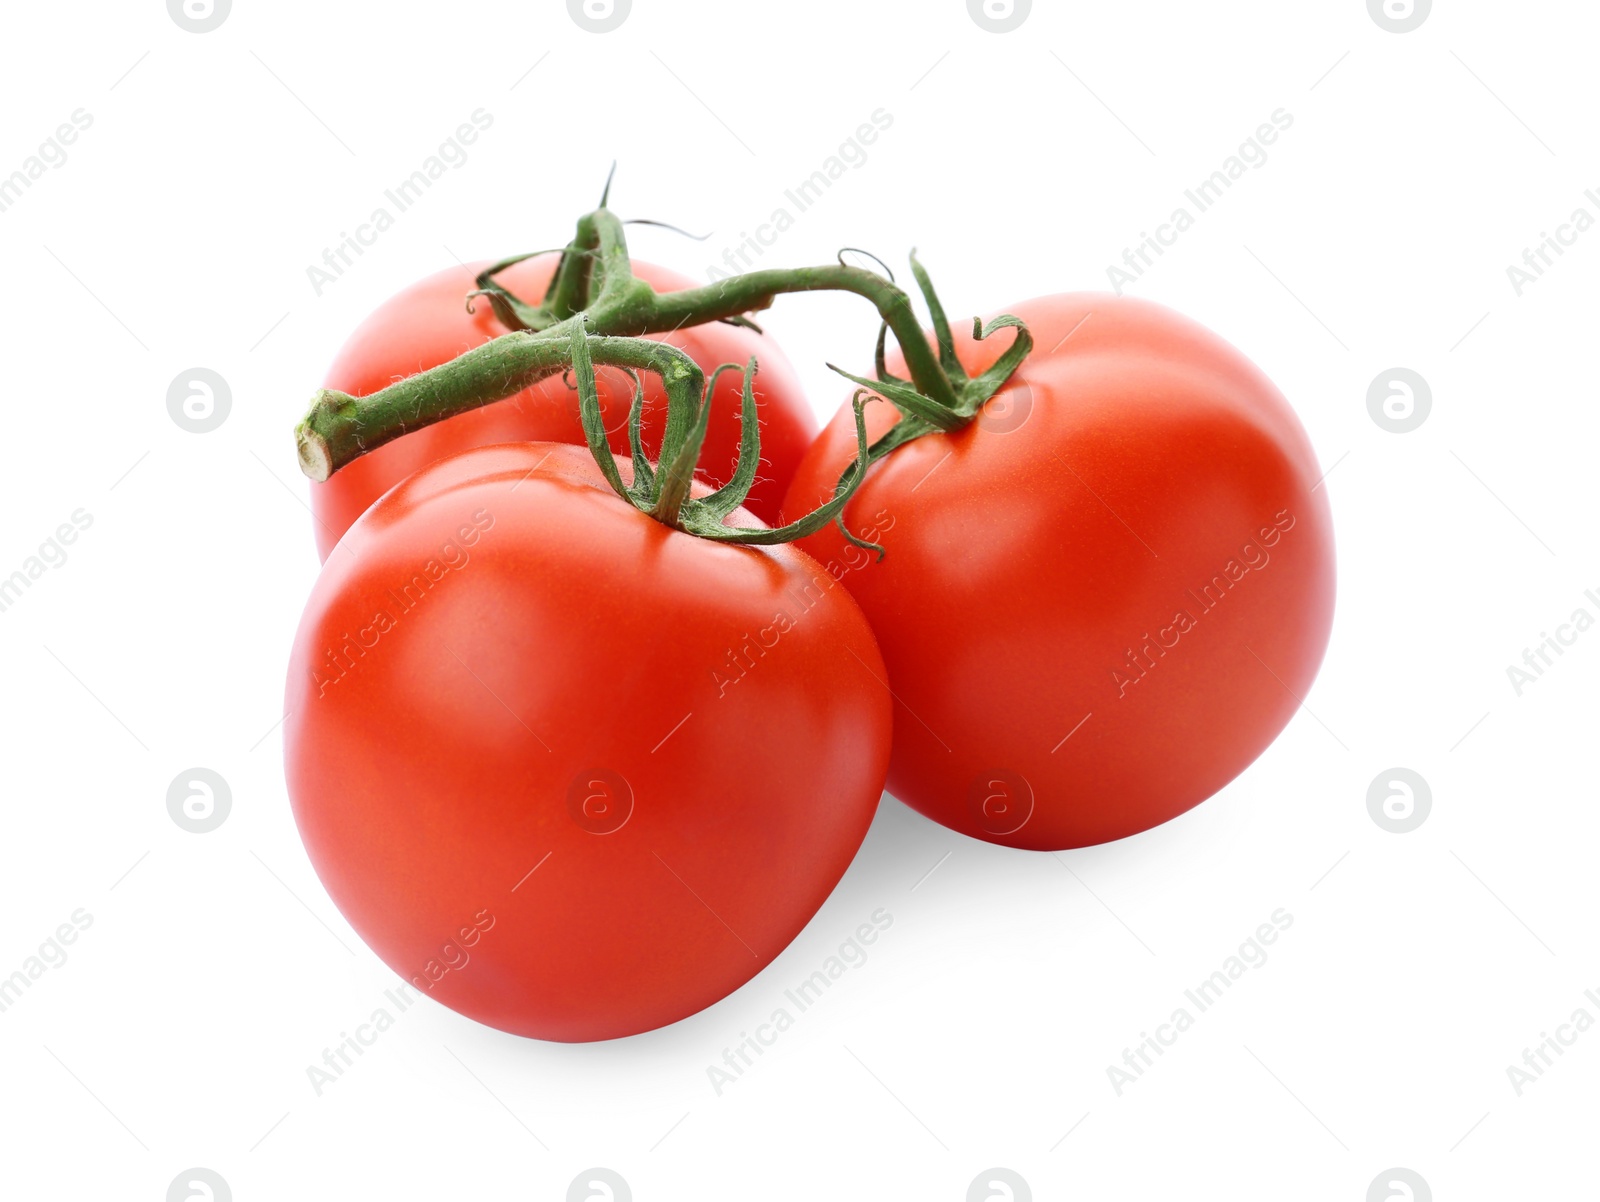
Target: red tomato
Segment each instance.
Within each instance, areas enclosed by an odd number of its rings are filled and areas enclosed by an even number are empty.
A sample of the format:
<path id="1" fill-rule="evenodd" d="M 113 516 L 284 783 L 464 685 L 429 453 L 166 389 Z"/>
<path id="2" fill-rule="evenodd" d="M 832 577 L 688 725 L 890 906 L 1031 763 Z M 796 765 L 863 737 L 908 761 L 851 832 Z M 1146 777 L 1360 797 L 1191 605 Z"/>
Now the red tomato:
<path id="1" fill-rule="evenodd" d="M 1313 449 L 1291 408 L 1269 380 L 1234 348 L 1182 316 L 1148 302 L 1093 293 L 1036 299 L 1010 309 L 1028 324 L 1037 348 L 970 426 L 912 441 L 876 465 L 844 513 L 850 528 L 887 548 L 880 563 L 827 528 L 801 543 L 855 594 L 878 636 L 897 703 L 889 791 L 934 820 L 976 838 L 1029 849 L 1062 849 L 1118 839 L 1166 821 L 1209 797 L 1250 764 L 1288 722 L 1312 683 L 1329 637 L 1335 586 L 1331 520 Z M 785 509 L 797 515 L 828 494 L 854 452 L 848 407 L 825 430 L 797 472 Z M 1004 331 L 983 342 L 957 334 L 958 357 L 972 375 L 991 365 L 1011 339 Z M 899 417 L 882 401 L 868 406 L 869 436 L 876 437 Z"/>
<path id="2" fill-rule="evenodd" d="M 718 544 L 664 527 L 613 495 L 584 447 L 523 443 L 470 450 L 424 467 L 378 501 L 345 535 L 351 552 L 326 563 L 300 626 L 289 670 L 285 723 L 287 777 L 297 823 L 314 866 L 340 910 L 380 957 L 421 992 L 489 1026 L 546 1040 L 581 1041 L 633 1035 L 691 1015 L 745 983 L 785 947 L 831 892 L 863 840 L 882 791 L 892 719 L 881 657 L 859 607 L 813 560 L 790 545 L 759 549 Z M 729 524 L 758 524 L 740 509 Z"/>
<path id="3" fill-rule="evenodd" d="M 513 397 L 402 436 L 340 469 L 328 481 L 311 485 L 318 551 L 324 562 L 343 532 L 384 492 L 417 469 L 447 455 L 474 447 L 512 441 L 583 442 L 576 395 L 558 375 Z M 325 386 L 359 397 L 374 393 L 396 380 L 445 363 L 465 351 L 506 333 L 486 299 L 477 298 L 469 315 L 464 300 L 484 262 L 431 275 L 382 304 L 348 339 L 328 372 Z M 721 363 L 744 365 L 753 354 L 760 366 L 752 388 L 760 409 L 763 470 L 746 503 L 762 521 L 773 521 L 795 466 L 816 434 L 816 422 L 789 363 L 773 340 L 748 329 L 713 323 L 648 337 L 683 349 L 708 374 Z M 719 486 L 731 477 L 739 443 L 740 375 L 728 372 L 717 382 L 712 418 L 699 461 L 702 477 Z M 613 451 L 627 455 L 627 419 L 633 380 L 620 369 L 597 368 L 599 395 Z M 551 254 L 519 262 L 496 277 L 505 288 L 532 304 L 541 300 L 559 256 Z M 659 443 L 668 407 L 658 377 L 646 374 L 645 445 L 652 453 Z M 665 269 L 634 261 L 634 274 L 661 291 L 693 287 L 695 282 Z"/>

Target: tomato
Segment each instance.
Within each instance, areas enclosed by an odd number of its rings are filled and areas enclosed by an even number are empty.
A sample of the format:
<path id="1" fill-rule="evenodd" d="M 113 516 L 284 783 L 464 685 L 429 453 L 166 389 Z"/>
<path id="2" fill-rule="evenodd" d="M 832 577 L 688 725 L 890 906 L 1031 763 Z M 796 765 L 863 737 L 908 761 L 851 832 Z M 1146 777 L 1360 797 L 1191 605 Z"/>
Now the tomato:
<path id="1" fill-rule="evenodd" d="M 583 444 L 576 397 L 562 378 L 555 376 L 515 396 L 407 434 L 362 456 L 311 489 L 318 550 L 324 562 L 348 526 L 390 487 L 421 467 L 447 455 L 474 447 L 512 441 L 552 441 Z M 506 332 L 486 299 L 477 298 L 469 315 L 464 299 L 487 262 L 445 270 L 416 283 L 380 306 L 348 339 L 329 370 L 325 386 L 361 398 L 399 379 L 435 367 Z M 745 364 L 753 354 L 760 364 L 753 389 L 760 409 L 763 470 L 746 504 L 762 521 L 774 520 L 792 472 L 816 433 L 816 423 L 793 371 L 775 341 L 750 329 L 714 323 L 648 336 L 684 349 L 708 374 L 721 363 Z M 719 486 L 731 476 L 739 442 L 739 377 L 731 372 L 720 380 L 713 399 L 713 415 L 699 462 L 703 478 Z M 627 453 L 626 421 L 634 384 L 624 371 L 601 368 L 598 373 L 599 394 L 613 451 Z M 496 277 L 508 290 L 534 304 L 542 298 L 559 256 L 550 253 L 517 263 Z M 666 398 L 657 377 L 646 375 L 645 434 L 646 448 L 657 447 L 666 420 Z M 667 270 L 634 261 L 634 274 L 661 291 L 694 287 L 693 281 Z"/>
<path id="2" fill-rule="evenodd" d="M 727 995 L 775 958 L 828 896 L 862 842 L 882 791 L 893 717 L 881 659 L 861 609 L 815 562 L 794 547 L 729 547 L 668 528 L 618 499 L 581 446 L 519 443 L 467 450 L 420 469 L 379 500 L 344 536 L 351 551 L 324 564 L 296 637 L 287 683 L 286 768 L 294 814 L 311 860 L 337 906 L 377 954 L 417 990 L 489 1026 L 547 1040 L 595 1040 L 639 1033 L 685 1017 Z M 729 524 L 760 525 L 740 509 Z"/>
<path id="3" fill-rule="evenodd" d="M 1197 324 L 1150 302 L 1095 293 L 1035 299 L 1009 310 L 1028 324 L 1037 348 L 969 426 L 912 440 L 876 464 L 844 513 L 850 528 L 887 549 L 881 562 L 826 528 L 801 543 L 850 589 L 874 625 L 898 707 L 888 790 L 928 817 L 975 838 L 1034 850 L 1079 847 L 1132 835 L 1180 814 L 1220 789 L 1260 755 L 1293 715 L 1312 684 L 1329 636 L 1335 589 L 1331 519 L 1315 456 L 1297 417 L 1270 381 L 1239 352 Z M 852 454 L 851 416 L 842 411 L 800 465 L 785 508 L 795 515 L 829 494 Z M 991 365 L 1011 339 L 956 337 L 957 356 L 972 375 Z M 872 438 L 893 425 L 899 415 L 881 400 L 867 408 Z"/>

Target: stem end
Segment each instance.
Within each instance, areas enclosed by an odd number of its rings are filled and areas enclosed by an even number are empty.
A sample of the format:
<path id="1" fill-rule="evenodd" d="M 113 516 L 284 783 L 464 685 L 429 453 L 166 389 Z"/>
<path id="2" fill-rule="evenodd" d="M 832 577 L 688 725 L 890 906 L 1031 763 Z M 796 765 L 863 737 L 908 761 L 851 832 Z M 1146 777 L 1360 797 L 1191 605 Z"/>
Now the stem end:
<path id="1" fill-rule="evenodd" d="M 297 456 L 302 472 L 313 481 L 324 482 L 331 477 L 336 467 L 331 444 L 326 430 L 338 428 L 338 424 L 347 421 L 356 399 L 337 390 L 323 389 L 315 393 L 305 417 L 295 430 Z"/>

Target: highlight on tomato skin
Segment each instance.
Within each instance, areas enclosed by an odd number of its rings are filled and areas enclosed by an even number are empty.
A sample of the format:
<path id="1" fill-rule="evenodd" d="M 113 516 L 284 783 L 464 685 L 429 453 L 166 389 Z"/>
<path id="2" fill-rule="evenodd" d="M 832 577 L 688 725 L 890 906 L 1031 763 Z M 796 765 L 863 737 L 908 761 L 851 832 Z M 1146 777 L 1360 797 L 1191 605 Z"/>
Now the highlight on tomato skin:
<path id="1" fill-rule="evenodd" d="M 368 453 L 311 488 L 316 544 L 323 561 L 352 522 L 389 488 L 428 463 L 472 447 L 519 441 L 583 442 L 576 397 L 558 375 L 514 396 L 407 434 Z M 351 334 L 328 370 L 325 387 L 364 397 L 400 379 L 447 362 L 461 353 L 506 333 L 486 299 L 477 298 L 470 314 L 465 301 L 477 274 L 490 265 L 485 262 L 450 268 L 418 281 L 381 305 Z M 680 347 L 708 373 L 721 363 L 743 364 L 754 354 L 760 366 L 753 387 L 761 411 L 763 470 L 746 504 L 762 521 L 774 522 L 794 469 L 817 432 L 817 423 L 792 367 L 773 338 L 747 328 L 712 322 L 648 337 Z M 713 396 L 713 415 L 699 463 L 702 476 L 715 486 L 728 482 L 739 446 L 739 383 L 732 375 L 720 381 Z M 596 379 L 612 451 L 627 454 L 626 424 L 633 383 L 625 373 L 602 368 Z M 523 297 L 541 297 L 559 259 L 553 253 L 518 262 L 498 275 L 499 283 Z M 659 445 L 668 406 L 658 379 L 646 375 L 645 433 L 647 449 Z M 633 260 L 634 274 L 659 290 L 692 287 L 693 281 L 669 270 Z"/>
<path id="2" fill-rule="evenodd" d="M 770 963 L 816 912 L 852 861 L 876 810 L 887 769 L 892 719 L 877 643 L 858 605 L 815 561 L 792 545 L 756 548 L 721 544 L 671 529 L 618 499 L 583 446 L 519 443 L 467 450 L 424 467 L 387 493 L 353 524 L 316 583 L 293 647 L 286 694 L 285 767 L 296 822 L 317 874 L 357 933 L 414 989 L 490 1027 L 560 1042 L 619 1038 L 673 1023 L 725 997 Z M 736 525 L 759 526 L 754 515 L 735 510 Z"/>
<path id="3" fill-rule="evenodd" d="M 1286 399 L 1242 353 L 1196 323 L 1152 302 L 1101 294 L 1066 294 L 1029 301 L 1007 309 L 1028 324 L 1037 348 L 969 426 L 911 440 L 876 464 L 844 512 L 847 525 L 887 550 L 881 562 L 827 528 L 801 541 L 859 600 L 878 637 L 897 704 L 888 790 L 917 811 L 970 837 L 1021 848 L 1056 850 L 1121 839 L 1169 820 L 1214 794 L 1255 760 L 1294 715 L 1311 686 L 1329 640 L 1335 593 L 1334 543 L 1326 488 L 1307 436 Z M 852 450 L 843 411 L 825 429 L 797 471 L 785 511 L 802 512 L 831 491 Z M 961 362 L 975 375 L 994 361 L 1001 348 L 956 332 Z M 868 406 L 869 436 L 880 436 L 899 416 L 883 402 Z"/>

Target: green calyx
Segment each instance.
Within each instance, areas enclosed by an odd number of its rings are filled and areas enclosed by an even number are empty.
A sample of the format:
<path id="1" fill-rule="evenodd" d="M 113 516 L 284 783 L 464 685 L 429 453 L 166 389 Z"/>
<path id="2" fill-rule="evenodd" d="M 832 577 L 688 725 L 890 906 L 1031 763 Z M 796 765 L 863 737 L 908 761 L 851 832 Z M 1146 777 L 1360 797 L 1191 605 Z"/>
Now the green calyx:
<path id="1" fill-rule="evenodd" d="M 642 445 L 643 384 L 633 368 L 634 392 L 628 422 L 633 472 L 633 484 L 624 483 L 608 445 L 596 386 L 592 348 L 598 340 L 590 338 L 580 317 L 571 333 L 571 357 L 586 442 L 608 483 L 621 499 L 663 524 L 714 541 L 752 545 L 774 545 L 803 538 L 835 520 L 864 477 L 869 459 L 861 398 L 854 402 L 858 457 L 832 499 L 802 519 L 778 528 L 728 526 L 725 522 L 746 499 L 755 481 L 760 458 L 760 430 L 752 383 L 758 364 L 753 356 L 743 369 L 740 448 L 733 478 L 705 497 L 695 497 L 692 492 L 695 469 L 708 427 L 716 381 L 724 371 L 740 371 L 738 364 L 720 364 L 709 378 L 686 354 L 662 343 L 643 343 L 657 350 L 655 366 L 669 397 L 668 419 L 657 464 L 650 464 Z"/>
<path id="2" fill-rule="evenodd" d="M 901 412 L 901 419 L 869 446 L 869 461 L 876 462 L 897 448 L 927 434 L 957 430 L 972 422 L 987 402 L 1004 386 L 1033 348 L 1033 339 L 1025 324 L 1015 316 L 1003 315 L 984 325 L 978 317 L 973 320 L 973 338 L 981 342 L 1004 328 L 1016 330 L 1011 344 L 987 371 L 970 377 L 956 355 L 952 330 L 932 282 L 913 250 L 910 257 L 912 270 L 932 318 L 941 371 L 950 384 L 953 399 L 946 403 L 921 393 L 913 383 L 889 373 L 885 359 L 887 324 L 881 324 L 875 351 L 875 380 L 858 376 L 829 363 L 829 369 L 885 398 Z"/>
<path id="3" fill-rule="evenodd" d="M 573 240 L 564 248 L 543 298 L 536 304 L 516 296 L 497 281 L 502 271 L 534 255 L 519 255 L 495 263 L 478 276 L 466 306 L 485 299 L 509 333 L 363 398 L 322 389 L 294 433 L 304 474 L 321 482 L 362 454 L 421 427 L 515 395 L 552 375 L 570 370 L 576 378 L 586 439 L 601 469 L 620 497 L 669 526 L 717 541 L 772 544 L 803 537 L 836 518 L 872 463 L 918 436 L 960 428 L 971 421 L 1029 354 L 1033 342 L 1021 320 L 1005 315 L 984 326 L 974 320 L 974 338 L 984 339 L 1007 327 L 1016 331 L 1011 345 L 989 370 L 970 377 L 957 358 L 947 318 L 925 270 L 912 254 L 912 270 L 932 318 L 935 336 L 930 346 L 908 296 L 891 278 L 844 262 L 802 268 L 758 270 L 697 287 L 660 293 L 632 273 L 623 222 L 604 205 L 580 219 Z M 710 416 L 710 391 L 703 373 L 684 353 L 641 336 L 714 321 L 754 327 L 748 315 L 766 308 L 781 294 L 824 290 L 852 292 L 870 301 L 880 314 L 874 380 L 836 371 L 863 387 L 853 398 L 859 452 L 830 501 L 802 520 L 776 530 L 731 528 L 724 523 L 751 490 L 759 460 L 759 430 L 751 387 L 754 359 L 744 369 L 741 452 L 734 478 L 708 497 L 693 498 L 690 485 Z M 593 372 L 596 363 L 634 372 L 636 391 L 630 423 L 635 480 L 624 487 L 605 441 Z M 659 373 L 668 393 L 668 416 L 658 463 L 652 468 L 639 445 L 642 398 L 637 372 Z M 902 419 L 868 446 L 861 410 L 867 390 L 896 406 Z M 885 369 L 886 338 L 891 331 L 901 349 L 909 379 L 894 376 Z"/>

